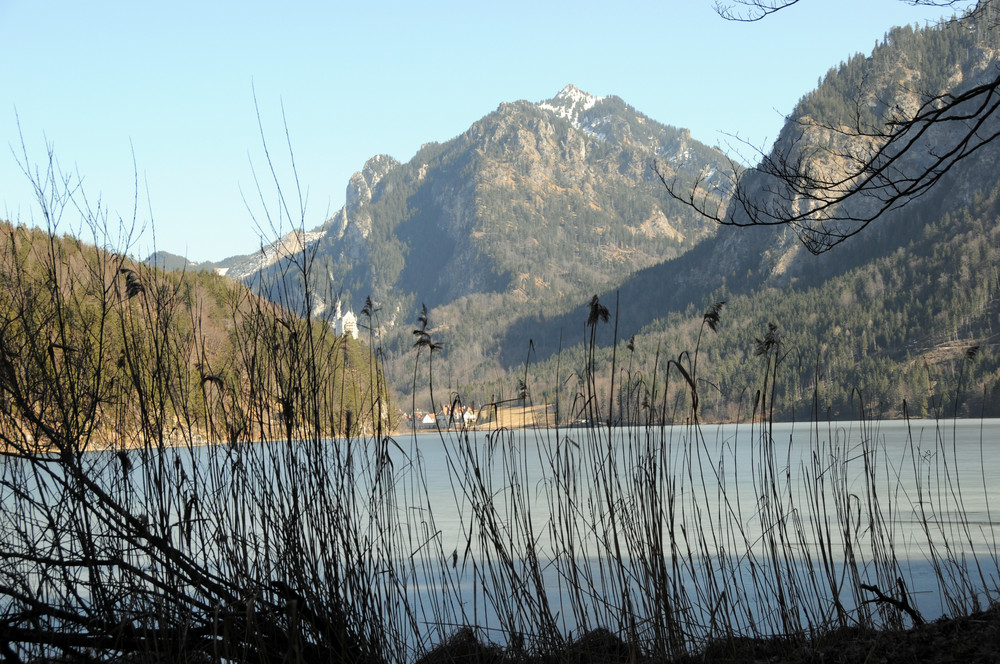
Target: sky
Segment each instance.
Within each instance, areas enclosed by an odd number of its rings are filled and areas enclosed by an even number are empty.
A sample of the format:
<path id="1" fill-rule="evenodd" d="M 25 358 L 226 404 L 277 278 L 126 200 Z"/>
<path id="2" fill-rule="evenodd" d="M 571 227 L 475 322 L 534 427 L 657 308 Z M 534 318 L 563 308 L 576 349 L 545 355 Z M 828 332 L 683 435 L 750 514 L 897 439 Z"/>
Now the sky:
<path id="1" fill-rule="evenodd" d="M 934 22 L 945 10 L 914 7 L 902 0 L 805 0 L 758 23 L 729 23 L 714 13 L 712 0 L 660 0 L 638 2 L 513 0 L 503 3 L 463 2 L 230 1 L 0 0 L 0 216 L 13 222 L 46 226 L 26 170 L 44 173 L 52 153 L 61 175 L 79 183 L 55 230 L 93 241 L 77 210 L 89 207 L 112 233 L 103 243 L 142 259 L 156 248 L 203 262 L 251 252 L 292 228 L 314 229 L 343 206 L 348 179 L 372 156 L 385 153 L 407 163 L 423 143 L 453 139 L 504 102 L 548 100 L 568 83 L 597 96 L 616 95 L 655 121 L 689 129 L 696 140 L 721 147 L 770 146 L 791 108 L 831 69 L 857 52 L 868 54 L 892 25 Z M 284 215 L 268 165 L 269 156 L 288 206 Z M 122 225 L 133 230 L 130 242 L 117 234 Z"/>

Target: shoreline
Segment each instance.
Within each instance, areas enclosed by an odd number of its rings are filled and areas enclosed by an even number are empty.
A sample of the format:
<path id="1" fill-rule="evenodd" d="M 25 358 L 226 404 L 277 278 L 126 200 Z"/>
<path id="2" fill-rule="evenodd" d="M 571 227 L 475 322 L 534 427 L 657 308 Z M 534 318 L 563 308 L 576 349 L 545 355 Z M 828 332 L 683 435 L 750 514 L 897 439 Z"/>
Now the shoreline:
<path id="1" fill-rule="evenodd" d="M 840 664 L 866 664 L 870 662 L 908 662 L 934 664 L 949 662 L 1000 662 L 1000 605 L 995 604 L 967 616 L 945 617 L 905 629 L 869 629 L 853 626 L 819 628 L 812 633 L 769 637 L 721 636 L 690 653 L 669 659 L 649 657 L 607 629 L 599 628 L 582 635 L 547 655 L 529 654 L 516 647 L 505 648 L 480 640 L 472 627 L 462 627 L 417 660 L 415 664 L 449 664 L 458 661 L 495 662 L 543 664 L 554 661 L 588 662 L 606 664 L 626 664 L 664 662 L 675 664 L 766 664 L 814 664 L 818 662 L 836 662 Z"/>

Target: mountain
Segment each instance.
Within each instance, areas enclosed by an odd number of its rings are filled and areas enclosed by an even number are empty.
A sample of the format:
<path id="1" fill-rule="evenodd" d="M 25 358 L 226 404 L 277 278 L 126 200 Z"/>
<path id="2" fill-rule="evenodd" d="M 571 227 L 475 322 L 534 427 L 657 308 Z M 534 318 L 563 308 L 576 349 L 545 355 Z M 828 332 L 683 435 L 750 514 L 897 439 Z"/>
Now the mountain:
<path id="1" fill-rule="evenodd" d="M 328 315 L 337 299 L 357 311 L 369 296 L 379 310 L 382 341 L 393 353 L 402 354 L 409 345 L 409 328 L 421 308 L 459 307 L 458 316 L 432 315 L 435 325 L 450 335 L 449 346 L 455 347 L 467 340 L 479 348 L 463 361 L 468 373 L 494 361 L 505 322 L 520 316 L 566 311 L 587 294 L 616 285 L 632 273 L 684 253 L 715 232 L 715 226 L 669 196 L 653 171 L 654 163 L 688 181 L 702 175 L 724 201 L 724 183 L 716 175 L 729 163 L 724 154 L 693 139 L 688 131 L 657 123 L 614 96 L 596 97 L 569 85 L 548 101 L 504 103 L 449 142 L 425 144 L 407 164 L 384 155 L 374 156 L 349 180 L 345 206 L 315 230 L 287 235 L 255 255 L 224 261 L 226 275 L 251 283 L 263 293 L 316 315 Z M 308 256 L 309 280 L 301 279 L 300 256 Z"/>
<path id="2" fill-rule="evenodd" d="M 668 197 L 652 173 L 653 161 L 694 174 L 718 171 L 727 162 L 720 152 L 694 141 L 686 131 L 664 126 L 635 111 L 617 97 L 597 98 L 568 85 L 550 101 L 506 103 L 446 144 L 427 144 L 405 165 L 383 154 L 372 158 L 349 182 L 345 206 L 318 229 L 300 240 L 315 251 L 314 267 L 316 311 L 331 306 L 328 296 L 332 290 L 355 307 L 367 296 L 411 319 L 421 302 L 433 307 L 467 296 L 497 294 L 516 303 L 542 308 L 571 295 L 612 284 L 634 270 L 680 254 L 714 231 L 714 227 Z M 235 277 L 249 280 L 262 273 L 278 274 L 286 270 L 286 262 L 265 260 L 264 255 L 230 268 Z"/>
<path id="3" fill-rule="evenodd" d="M 346 206 L 316 230 L 285 237 L 250 260 L 233 260 L 229 274 L 242 277 L 266 294 L 297 298 L 291 305 L 323 314 L 337 298 L 356 309 L 370 295 L 370 326 L 398 390 L 404 393 L 431 380 L 426 368 L 415 367 L 411 332 L 425 303 L 429 332 L 441 346 L 434 359 L 434 378 L 467 400 L 485 402 L 508 390 L 534 376 L 536 400 L 571 402 L 583 361 L 587 304 L 594 293 L 615 315 L 615 325 L 600 328 L 593 365 L 607 370 L 627 356 L 630 375 L 660 381 L 666 359 L 691 362 L 684 352 L 700 352 L 698 368 L 711 390 L 700 401 L 705 418 L 729 419 L 748 413 L 760 371 L 755 344 L 775 325 L 787 377 L 775 388 L 780 416 L 794 418 L 821 407 L 836 418 L 857 416 L 862 405 L 885 413 L 1000 412 L 1000 354 L 995 352 L 1000 264 L 996 169 L 1000 152 L 990 143 L 946 173 L 931 192 L 881 217 L 861 234 L 819 257 L 806 251 L 799 228 L 714 226 L 666 194 L 652 164 L 683 183 L 702 178 L 710 204 L 725 205 L 731 191 L 725 155 L 692 139 L 687 131 L 656 123 L 616 97 L 598 98 L 568 85 L 549 101 L 505 103 L 446 144 L 426 144 L 408 164 L 378 155 L 350 180 Z M 995 75 L 1000 44 L 996 29 L 961 21 L 921 29 L 893 28 L 869 56 L 855 55 L 831 69 L 818 87 L 801 99 L 766 159 L 799 164 L 809 173 L 828 179 L 842 176 L 874 143 L 864 134 L 903 109 L 911 111 L 929 95 L 965 90 Z M 759 206 L 807 204 L 763 172 L 750 171 L 745 183 Z M 927 145 L 896 164 L 902 173 L 920 169 L 955 132 L 947 126 L 926 132 Z M 725 299 L 719 334 L 700 335 L 700 314 Z M 605 377 L 601 388 L 621 395 L 625 381 Z"/>
<path id="4" fill-rule="evenodd" d="M 785 374 L 778 391 L 780 418 L 809 419 L 816 409 L 837 417 L 858 417 L 864 410 L 887 415 L 1000 414 L 1000 354 L 998 350 L 1000 240 L 1000 146 L 993 140 L 951 168 L 928 193 L 886 213 L 850 239 L 817 257 L 808 252 L 798 229 L 789 226 L 725 227 L 684 255 L 642 270 L 598 296 L 604 303 L 620 302 L 616 331 L 636 351 L 617 350 L 643 371 L 650 371 L 652 357 L 681 360 L 678 354 L 699 347 L 698 320 L 714 301 L 727 301 L 718 333 L 702 341 L 699 366 L 711 387 L 700 402 L 704 415 L 726 420 L 751 411 L 762 363 L 754 358 L 757 343 L 774 323 L 781 334 Z M 958 94 L 994 81 L 1000 58 L 1000 39 L 995 28 L 966 21 L 919 29 L 904 27 L 891 30 L 870 56 L 857 55 L 831 69 L 819 87 L 801 99 L 766 160 L 795 164 L 818 179 L 833 181 L 845 177 L 875 145 L 876 135 L 866 131 L 890 120 L 902 108 L 915 109 L 927 95 Z M 588 311 L 582 297 L 576 309 L 557 316 L 513 322 L 500 345 L 510 351 L 504 363 L 512 366 L 530 342 L 541 363 L 533 368 L 539 384 L 558 384 L 556 361 L 544 361 L 558 350 L 561 331 L 574 330 L 577 343 Z M 929 128 L 912 151 L 894 165 L 896 176 L 904 178 L 926 170 L 965 128 L 956 121 Z M 808 204 L 766 172 L 749 172 L 746 181 L 751 203 L 767 210 Z M 881 202 L 874 196 L 860 198 L 848 212 L 861 217 Z M 998 123 L 994 116 L 983 125 L 988 136 Z M 841 221 L 840 231 L 851 231 L 850 221 Z M 846 216 L 843 209 L 833 209 L 830 216 Z M 610 346 L 601 356 L 610 365 Z"/>

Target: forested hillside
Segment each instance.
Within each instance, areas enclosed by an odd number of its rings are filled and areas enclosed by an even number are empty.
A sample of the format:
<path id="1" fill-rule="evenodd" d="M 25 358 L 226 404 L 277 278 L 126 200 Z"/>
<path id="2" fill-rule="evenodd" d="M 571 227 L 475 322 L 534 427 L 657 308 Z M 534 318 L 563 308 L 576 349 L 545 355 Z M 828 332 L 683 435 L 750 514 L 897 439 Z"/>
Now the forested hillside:
<path id="1" fill-rule="evenodd" d="M 211 442 L 243 442 L 297 436 L 307 424 L 333 436 L 387 429 L 394 424 L 393 408 L 377 362 L 365 346 L 348 337 L 336 337 L 328 324 L 302 319 L 250 293 L 246 287 L 210 272 L 165 272 L 83 243 L 76 239 L 2 222 L 0 232 L 0 389 L 6 397 L 3 438 L 7 446 L 77 452 L 96 447 L 126 448 Z"/>
<path id="2" fill-rule="evenodd" d="M 657 171 L 679 192 L 700 177 L 699 202 L 719 209 L 733 190 L 724 155 L 693 140 L 686 131 L 658 124 L 614 97 L 596 98 L 569 86 L 548 102 L 504 104 L 450 142 L 425 145 L 406 165 L 386 156 L 373 157 L 350 181 L 346 206 L 316 231 L 286 237 L 257 257 L 228 261 L 229 273 L 301 310 L 324 311 L 337 299 L 356 309 L 368 295 L 372 338 L 380 347 L 393 386 L 419 407 L 430 408 L 428 383 L 474 404 L 529 392 L 536 401 L 572 403 L 589 339 L 587 304 L 595 294 L 616 313 L 617 352 L 611 327 L 595 332 L 597 362 L 627 359 L 631 379 L 605 377 L 608 404 L 632 400 L 637 374 L 650 385 L 665 363 L 698 348 L 702 417 L 728 420 L 748 412 L 762 373 L 754 351 L 773 323 L 770 350 L 780 349 L 776 402 L 782 417 L 805 417 L 812 408 L 839 417 L 857 416 L 860 404 L 893 415 L 929 414 L 953 407 L 960 386 L 962 412 L 994 411 L 996 295 L 997 148 L 990 144 L 940 178 L 932 193 L 889 211 L 856 236 L 820 256 L 811 255 L 825 232 L 849 234 L 858 229 L 842 219 L 879 204 L 878 195 L 850 201 L 810 226 L 718 227 L 666 192 Z M 936 95 L 970 87 L 995 72 L 1000 31 L 985 18 L 922 28 L 893 28 L 868 55 L 854 55 L 827 72 L 816 89 L 803 96 L 764 162 L 799 164 L 805 177 L 834 182 L 869 152 L 880 128 Z M 798 209 L 816 202 L 800 201 L 788 183 L 772 182 L 755 170 L 747 172 L 747 188 L 759 209 Z M 432 367 L 414 351 L 412 332 L 423 304 L 435 350 Z M 926 133 L 927 148 L 894 165 L 904 172 L 933 157 L 935 144 L 952 140 L 949 126 Z M 699 337 L 701 314 L 724 299 L 718 332 Z M 311 291 L 286 276 L 296 259 L 311 269 Z"/>
<path id="3" fill-rule="evenodd" d="M 640 271 L 615 288 L 599 292 L 600 300 L 617 312 L 618 351 L 609 349 L 613 328 L 605 325 L 597 337 L 605 349 L 598 354 L 609 404 L 643 403 L 642 390 L 664 389 L 667 360 L 678 360 L 690 369 L 697 346 L 701 416 L 710 419 L 733 419 L 751 412 L 763 383 L 764 360 L 780 358 L 776 394 L 779 417 L 805 419 L 813 416 L 856 417 L 865 410 L 891 416 L 911 415 L 1000 413 L 1000 397 L 997 393 L 998 257 L 997 146 L 990 145 L 946 174 L 932 193 L 888 214 L 856 236 L 818 257 L 806 251 L 794 226 L 726 228 L 683 256 Z M 905 27 L 892 30 L 869 57 L 858 55 L 830 70 L 817 89 L 802 99 L 772 153 L 788 160 L 810 152 L 818 161 L 803 167 L 835 172 L 857 144 L 849 145 L 829 128 L 857 123 L 870 127 L 891 118 L 895 104 L 920 104 L 921 96 L 972 84 L 996 70 L 996 29 L 948 24 L 924 29 Z M 537 399 L 571 405 L 582 374 L 589 295 L 583 293 L 576 308 L 562 315 L 520 319 L 510 326 L 504 340 L 503 366 L 512 368 L 532 357 Z M 707 333 L 698 344 L 702 312 L 725 300 L 717 333 Z M 758 342 L 768 339 L 769 324 L 776 325 L 771 355 L 757 357 Z M 785 193 L 760 186 L 760 204 Z M 496 384 L 468 388 L 470 393 L 485 399 Z M 615 416 L 640 420 L 653 414 L 620 412 Z M 609 371 L 613 358 L 619 374 L 613 387 Z M 675 369 L 671 381 L 683 388 L 685 383 Z"/>
<path id="4" fill-rule="evenodd" d="M 599 297 L 617 317 L 618 348 L 610 348 L 614 325 L 599 325 L 596 371 L 611 404 L 611 367 L 615 365 L 615 416 L 630 421 L 662 420 L 664 413 L 649 413 L 641 408 L 655 389 L 662 393 L 668 376 L 678 395 L 678 412 L 684 413 L 690 402 L 683 376 L 665 366 L 670 359 L 697 368 L 701 417 L 706 420 L 730 420 L 749 417 L 764 385 L 766 361 L 780 358 L 775 391 L 777 414 L 780 419 L 854 418 L 863 414 L 898 417 L 905 413 L 914 416 L 1000 414 L 1000 300 L 1000 186 L 977 198 L 969 207 L 947 212 L 927 223 L 900 224 L 890 239 L 874 238 L 854 267 L 836 270 L 837 254 L 816 261 L 820 272 L 839 272 L 811 283 L 760 284 L 748 292 L 742 279 L 718 279 L 681 297 L 669 288 L 651 292 L 652 283 L 670 284 L 675 275 L 660 267 Z M 565 411 L 577 395 L 585 364 L 586 306 L 568 315 L 536 326 L 539 337 L 512 337 L 510 360 L 525 362 L 530 344 L 534 361 L 554 347 L 535 340 L 563 332 L 561 354 L 532 362 L 526 371 L 538 402 L 555 403 L 557 396 Z M 702 314 L 724 300 L 716 333 L 702 329 Z M 769 324 L 774 324 L 777 345 L 770 356 L 758 355 L 759 342 L 766 338 Z M 674 312 L 662 317 L 640 313 L 658 302 L 675 302 Z M 496 388 L 493 382 L 470 388 L 467 393 L 483 395 Z"/>

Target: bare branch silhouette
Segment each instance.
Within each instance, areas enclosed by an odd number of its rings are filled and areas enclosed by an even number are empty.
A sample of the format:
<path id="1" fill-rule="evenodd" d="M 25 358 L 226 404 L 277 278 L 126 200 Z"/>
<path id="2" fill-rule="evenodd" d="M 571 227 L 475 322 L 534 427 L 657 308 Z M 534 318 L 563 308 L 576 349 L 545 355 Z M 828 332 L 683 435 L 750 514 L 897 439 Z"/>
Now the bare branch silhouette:
<path id="1" fill-rule="evenodd" d="M 721 224 L 734 226 L 787 225 L 795 229 L 807 250 L 818 255 L 865 230 L 871 223 L 931 191 L 957 164 L 971 157 L 1000 137 L 1000 67 L 993 63 L 971 81 L 965 79 L 946 90 L 927 92 L 890 88 L 869 79 L 866 74 L 856 91 L 854 117 L 829 121 L 802 114 L 791 121 L 768 154 L 758 148 L 759 163 L 746 170 L 733 160 L 727 179 L 731 197 L 727 205 L 716 197 L 718 183 L 708 184 L 708 174 L 701 174 L 691 183 L 659 164 L 654 169 L 671 196 Z M 974 3 L 953 1 L 915 0 L 914 5 L 970 7 L 962 16 L 942 25 L 937 29 L 994 30 L 998 11 L 989 0 Z M 715 7 L 719 15 L 731 20 L 757 20 L 799 2 L 795 0 L 749 0 Z M 881 109 L 876 118 L 869 117 L 873 106 Z M 918 93 L 919 101 L 910 101 Z"/>

